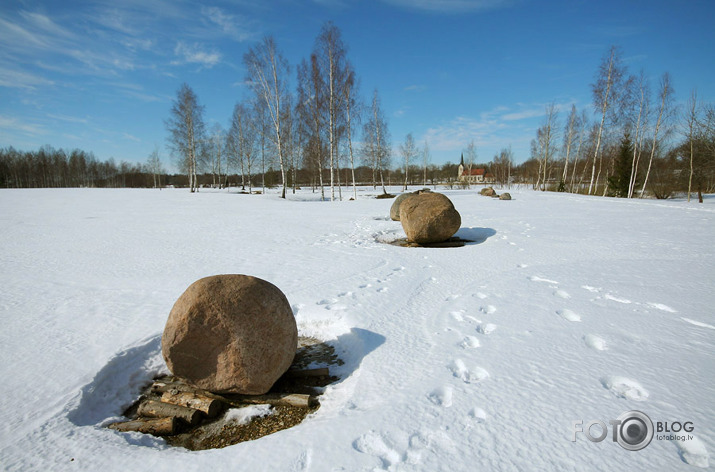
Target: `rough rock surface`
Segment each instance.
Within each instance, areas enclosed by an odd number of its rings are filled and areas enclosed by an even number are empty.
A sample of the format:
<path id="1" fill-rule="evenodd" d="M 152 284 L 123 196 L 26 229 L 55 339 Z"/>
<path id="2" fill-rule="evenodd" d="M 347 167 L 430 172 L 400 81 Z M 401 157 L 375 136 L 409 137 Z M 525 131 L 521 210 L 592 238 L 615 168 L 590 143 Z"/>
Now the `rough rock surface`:
<path id="1" fill-rule="evenodd" d="M 400 207 L 403 202 L 407 199 L 415 195 L 415 193 L 403 193 L 396 198 L 392 205 L 390 209 L 390 216 L 391 220 L 396 221 L 400 221 Z"/>
<path id="2" fill-rule="evenodd" d="M 510 194 L 505 192 L 506 193 L 501 194 L 499 197 L 500 200 L 511 200 L 512 198 Z"/>
<path id="3" fill-rule="evenodd" d="M 290 366 L 297 348 L 297 325 L 289 303 L 284 294 L 277 287 L 266 281 L 252 276 L 232 274 L 207 277 L 195 282 L 179 297 L 171 311 L 162 338 L 162 352 L 169 370 L 175 375 L 202 389 L 218 393 L 264 394 L 275 382 Z"/>
<path id="4" fill-rule="evenodd" d="M 461 225 L 461 216 L 452 203 L 445 195 L 433 192 L 418 194 L 404 201 L 400 207 L 400 220 L 407 237 L 408 241 L 420 244 L 436 243 L 446 241 L 458 231 Z"/>
<path id="5" fill-rule="evenodd" d="M 491 187 L 484 187 L 480 192 L 481 195 L 486 196 L 494 196 L 496 195 L 496 191 Z"/>

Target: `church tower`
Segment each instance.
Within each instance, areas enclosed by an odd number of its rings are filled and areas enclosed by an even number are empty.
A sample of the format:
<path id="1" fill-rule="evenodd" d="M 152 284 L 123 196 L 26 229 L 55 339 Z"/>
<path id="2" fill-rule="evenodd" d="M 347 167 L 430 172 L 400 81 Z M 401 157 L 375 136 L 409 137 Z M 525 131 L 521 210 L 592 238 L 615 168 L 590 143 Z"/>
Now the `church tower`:
<path id="1" fill-rule="evenodd" d="M 458 174 L 457 179 L 460 180 L 461 180 L 463 175 L 464 169 L 464 165 L 463 152 L 461 156 L 460 164 L 458 167 Z"/>

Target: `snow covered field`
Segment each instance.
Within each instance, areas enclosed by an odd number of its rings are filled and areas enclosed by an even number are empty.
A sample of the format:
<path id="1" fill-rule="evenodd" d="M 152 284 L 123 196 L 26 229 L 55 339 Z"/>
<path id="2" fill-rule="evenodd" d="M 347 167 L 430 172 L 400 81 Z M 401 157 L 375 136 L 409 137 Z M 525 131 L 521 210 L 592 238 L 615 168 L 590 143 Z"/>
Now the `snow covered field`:
<path id="1" fill-rule="evenodd" d="M 702 205 L 680 201 L 634 201 L 512 190 L 513 201 L 500 201 L 477 195 L 478 189 L 445 191 L 463 217 L 460 236 L 476 242 L 461 248 L 405 248 L 382 243 L 405 236 L 399 223 L 388 220 L 391 201 L 368 198 L 372 190 L 361 191 L 358 201 L 320 202 L 307 189 L 283 202 L 275 194 L 252 196 L 206 191 L 193 196 L 187 190 L 0 190 L 0 323 L 0 465 L 7 470 L 209 470 L 213 471 L 510 470 L 692 470 L 709 465 L 715 439 L 715 197 Z M 331 341 L 346 362 L 338 372 L 344 378 L 327 389 L 318 412 L 296 428 L 224 449 L 196 452 L 167 447 L 161 439 L 134 433 L 119 433 L 103 427 L 137 396 L 140 386 L 164 368 L 159 339 L 172 304 L 189 284 L 201 277 L 220 273 L 244 273 L 264 278 L 282 289 L 293 306 L 301 333 Z M 612 441 L 609 421 L 630 410 L 641 410 L 655 422 L 691 422 L 693 439 L 677 441 L 654 438 L 644 450 L 631 452 Z M 606 440 L 593 443 L 580 431 L 573 442 L 575 420 L 585 426 L 596 419 L 609 425 Z"/>

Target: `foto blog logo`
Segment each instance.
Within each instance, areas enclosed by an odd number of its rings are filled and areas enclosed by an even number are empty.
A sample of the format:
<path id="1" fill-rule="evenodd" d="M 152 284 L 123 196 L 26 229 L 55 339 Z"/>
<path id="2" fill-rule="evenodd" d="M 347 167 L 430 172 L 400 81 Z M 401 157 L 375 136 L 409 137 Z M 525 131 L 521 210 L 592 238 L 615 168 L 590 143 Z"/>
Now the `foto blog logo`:
<path id="1" fill-rule="evenodd" d="M 616 420 L 609 420 L 612 430 L 612 440 L 617 443 L 625 449 L 631 451 L 637 451 L 643 449 L 649 445 L 653 438 L 654 432 L 653 422 L 644 412 L 633 410 L 622 413 Z M 577 433 L 582 433 L 586 435 L 587 439 L 593 442 L 601 442 L 608 436 L 608 429 L 605 423 L 600 420 L 595 420 L 588 423 L 584 428 L 582 420 L 573 420 L 573 434 L 572 441 L 575 442 Z M 600 433 L 594 436 L 592 427 L 596 425 L 600 426 Z"/>

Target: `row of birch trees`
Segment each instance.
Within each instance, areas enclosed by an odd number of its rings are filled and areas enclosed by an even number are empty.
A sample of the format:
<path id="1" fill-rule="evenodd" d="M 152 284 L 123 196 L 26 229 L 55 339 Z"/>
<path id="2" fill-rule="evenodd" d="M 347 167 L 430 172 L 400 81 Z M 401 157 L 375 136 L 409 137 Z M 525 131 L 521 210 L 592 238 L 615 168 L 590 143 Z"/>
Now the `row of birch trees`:
<path id="1" fill-rule="evenodd" d="M 191 192 L 198 190 L 197 174 L 203 171 L 214 174 L 214 184 L 220 188 L 227 184 L 226 176 L 233 173 L 241 176 L 241 187 L 251 193 L 258 173 L 264 191 L 266 171 L 278 167 L 281 178 L 281 198 L 285 197 L 291 182 L 295 191 L 297 168 L 310 169 L 313 189 L 320 192 L 323 199 L 342 199 L 342 191 L 341 168 L 350 167 L 353 198 L 357 198 L 355 167 L 361 162 L 372 169 L 372 182 L 375 187 L 378 181 L 386 194 L 384 174 L 390 167 L 390 135 L 378 92 L 374 91 L 368 104 L 362 103 L 359 91 L 359 82 L 340 31 L 331 21 L 323 25 L 309 56 L 297 65 L 295 75 L 295 88 L 291 87 L 293 77 L 291 67 L 272 37 L 266 37 L 247 51 L 242 58 L 246 71 L 245 82 L 251 92 L 236 103 L 227 130 L 217 124 L 207 131 L 204 120 L 204 108 L 189 85 L 182 84 L 165 123 L 169 134 L 168 144 L 177 165 L 188 177 Z M 359 133 L 361 139 L 358 147 L 356 137 Z"/>
<path id="2" fill-rule="evenodd" d="M 623 61 L 621 50 L 613 45 L 604 56 L 598 68 L 592 86 L 592 110 L 579 110 L 573 104 L 561 127 L 559 107 L 555 103 L 547 104 L 543 121 L 531 143 L 531 158 L 523 167 L 530 168 L 534 187 L 543 190 L 550 188 L 563 191 L 634 198 L 652 194 L 660 196 L 653 179 L 661 186 L 663 179 L 682 183 L 685 163 L 689 180 L 688 199 L 692 191 L 715 191 L 715 157 L 707 144 L 715 141 L 712 129 L 712 105 L 704 106 L 698 103 L 694 92 L 683 114 L 675 104 L 675 92 L 670 74 L 662 74 L 654 92 L 647 74 L 643 71 L 635 75 L 629 73 Z M 670 167 L 669 175 L 662 169 L 669 161 Z M 623 163 L 625 147 L 629 154 L 627 162 Z M 684 152 L 683 141 L 690 147 L 689 152 Z"/>

